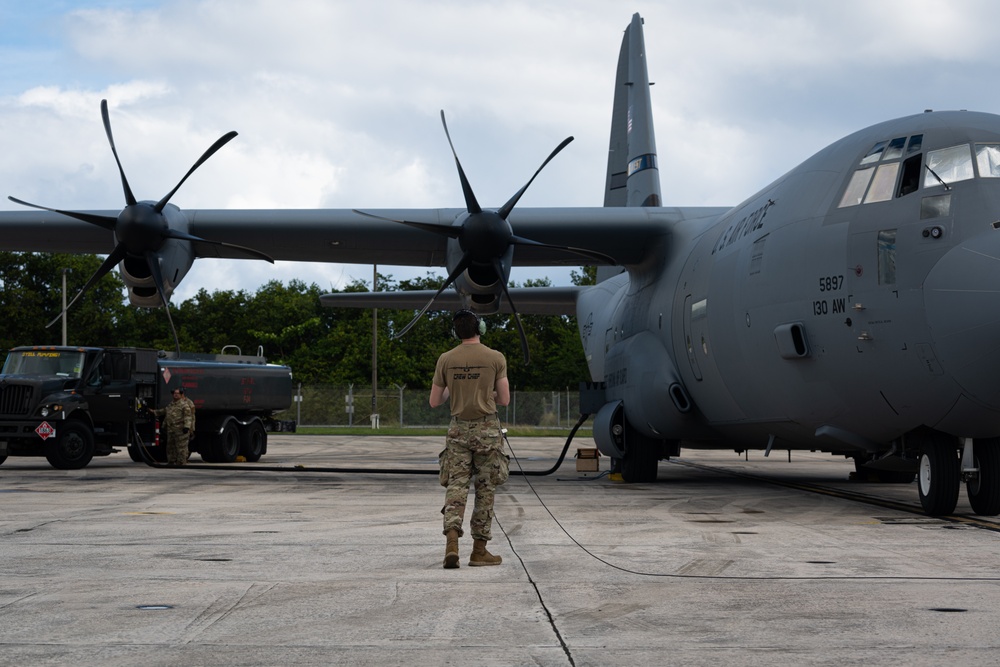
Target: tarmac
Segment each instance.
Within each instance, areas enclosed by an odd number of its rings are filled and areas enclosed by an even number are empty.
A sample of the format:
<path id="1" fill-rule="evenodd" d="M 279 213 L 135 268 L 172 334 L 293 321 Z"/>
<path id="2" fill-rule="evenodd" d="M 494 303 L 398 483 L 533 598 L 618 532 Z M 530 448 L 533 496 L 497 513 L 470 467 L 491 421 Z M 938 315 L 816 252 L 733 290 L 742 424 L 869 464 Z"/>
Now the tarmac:
<path id="1" fill-rule="evenodd" d="M 462 567 L 445 571 L 437 456 L 444 438 L 273 435 L 265 458 L 242 469 L 154 468 L 132 462 L 125 452 L 98 459 L 81 471 L 56 471 L 42 459 L 10 458 L 0 468 L 0 573 L 0 665 L 236 665 L 939 665 L 995 664 L 1000 651 L 1000 532 L 750 478 L 744 474 L 917 504 L 916 486 L 852 482 L 853 463 L 822 454 L 750 453 L 684 451 L 680 460 L 715 467 L 711 470 L 662 461 L 656 483 L 627 485 L 599 473 L 576 472 L 575 450 L 593 443 L 580 439 L 556 474 L 512 478 L 497 494 L 492 552 L 504 558 L 499 567 L 467 567 L 471 537 L 461 539 Z M 559 438 L 515 438 L 510 442 L 523 469 L 551 468 L 564 444 Z M 374 469 L 415 468 L 436 474 L 383 474 Z M 317 472 L 316 468 L 370 468 L 372 473 Z M 972 517 L 964 492 L 956 514 Z"/>

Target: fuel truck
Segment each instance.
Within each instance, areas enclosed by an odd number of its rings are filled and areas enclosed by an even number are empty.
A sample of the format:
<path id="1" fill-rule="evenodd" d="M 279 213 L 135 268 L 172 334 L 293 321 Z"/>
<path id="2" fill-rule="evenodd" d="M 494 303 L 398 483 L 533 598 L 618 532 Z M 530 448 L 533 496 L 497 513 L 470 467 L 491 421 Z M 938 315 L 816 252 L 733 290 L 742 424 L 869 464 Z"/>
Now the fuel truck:
<path id="1" fill-rule="evenodd" d="M 159 431 L 157 421 L 147 408 L 163 408 L 170 402 L 172 389 L 182 387 L 195 406 L 196 431 L 188 447 L 208 462 L 229 463 L 241 456 L 248 462 L 257 462 L 267 451 L 268 431 L 294 431 L 295 422 L 275 419 L 277 413 L 290 407 L 293 393 L 291 368 L 267 363 L 264 357 L 238 354 L 181 354 L 138 348 L 82 347 L 24 347 L 11 349 L 0 373 L 0 465 L 10 456 L 44 456 L 55 469 L 84 469 L 95 456 L 106 456 L 126 447 L 133 461 L 166 461 L 166 430 Z"/>

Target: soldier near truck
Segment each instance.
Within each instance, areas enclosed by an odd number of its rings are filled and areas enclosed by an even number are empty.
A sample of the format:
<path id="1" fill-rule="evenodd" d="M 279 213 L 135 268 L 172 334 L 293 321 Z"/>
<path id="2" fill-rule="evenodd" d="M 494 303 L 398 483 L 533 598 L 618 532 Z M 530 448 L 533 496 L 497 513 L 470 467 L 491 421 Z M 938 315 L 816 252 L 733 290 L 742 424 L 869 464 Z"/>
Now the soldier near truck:
<path id="1" fill-rule="evenodd" d="M 240 455 L 252 463 L 266 453 L 268 431 L 294 430 L 294 423 L 276 418 L 292 404 L 292 377 L 290 367 L 267 363 L 263 356 L 233 355 L 176 354 L 141 348 L 57 347 L 20 347 L 10 350 L 0 378 L 0 464 L 9 456 L 43 456 L 58 469 L 78 469 L 87 466 L 94 456 L 106 456 L 125 446 L 134 461 L 168 460 L 156 434 L 157 419 L 146 408 L 164 409 L 171 400 L 171 390 L 181 385 L 194 395 L 199 427 L 188 447 L 209 462 L 232 462 Z"/>
<path id="2" fill-rule="evenodd" d="M 149 408 L 150 412 L 161 420 L 161 434 L 166 431 L 167 441 L 166 448 L 168 465 L 175 466 L 186 465 L 190 454 L 188 444 L 193 435 L 194 425 L 194 403 L 186 397 L 183 387 L 177 387 L 172 390 L 172 400 L 165 408 L 156 410 Z"/>

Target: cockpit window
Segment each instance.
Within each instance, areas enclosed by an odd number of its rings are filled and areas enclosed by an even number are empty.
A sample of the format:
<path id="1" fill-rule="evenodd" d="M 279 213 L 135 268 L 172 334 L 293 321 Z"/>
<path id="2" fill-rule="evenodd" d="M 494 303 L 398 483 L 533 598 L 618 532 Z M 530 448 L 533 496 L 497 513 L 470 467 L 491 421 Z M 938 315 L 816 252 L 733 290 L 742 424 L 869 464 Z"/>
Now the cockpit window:
<path id="1" fill-rule="evenodd" d="M 927 169 L 924 175 L 923 186 L 926 188 L 970 179 L 974 177 L 971 149 L 968 144 L 964 144 L 935 151 L 928 152 L 926 162 Z"/>
<path id="2" fill-rule="evenodd" d="M 853 174 L 838 205 L 840 208 L 870 203 L 889 201 L 894 197 L 902 197 L 918 189 L 920 181 L 922 135 L 914 135 L 908 138 L 904 136 L 877 142 L 860 161 L 859 167 Z M 900 162 L 904 154 L 910 157 Z M 917 151 L 915 155 L 910 154 Z"/>
<path id="3" fill-rule="evenodd" d="M 854 172 L 838 207 L 844 207 L 857 205 L 861 203 L 870 180 L 874 171 L 874 167 L 867 167 Z"/>
<path id="4" fill-rule="evenodd" d="M 906 143 L 906 137 L 902 137 L 893 139 L 885 150 L 882 156 L 883 161 L 902 157 L 904 147 Z"/>
<path id="5" fill-rule="evenodd" d="M 976 144 L 976 160 L 980 178 L 995 178 L 1000 177 L 1000 144 Z"/>
<path id="6" fill-rule="evenodd" d="M 874 146 L 865 156 L 861 161 L 861 165 L 867 165 L 878 161 L 886 147 L 888 142 L 884 141 L 881 141 Z"/>
<path id="7" fill-rule="evenodd" d="M 897 160 L 897 162 L 886 163 L 882 164 L 878 167 L 873 180 L 864 201 L 866 203 L 889 201 L 892 197 L 900 164 Z"/>

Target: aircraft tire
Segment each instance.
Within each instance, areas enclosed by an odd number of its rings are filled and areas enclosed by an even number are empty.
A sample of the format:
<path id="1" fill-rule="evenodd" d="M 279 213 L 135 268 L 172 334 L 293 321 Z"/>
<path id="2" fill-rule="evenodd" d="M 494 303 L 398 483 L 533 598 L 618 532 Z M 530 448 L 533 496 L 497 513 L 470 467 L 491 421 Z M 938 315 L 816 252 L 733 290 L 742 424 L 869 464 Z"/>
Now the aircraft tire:
<path id="1" fill-rule="evenodd" d="M 70 421 L 64 422 L 56 438 L 51 438 L 46 445 L 45 456 L 52 467 L 61 470 L 72 470 L 81 469 L 87 466 L 94 456 L 95 446 L 93 433 L 87 425 L 79 421 Z"/>
<path id="2" fill-rule="evenodd" d="M 995 516 L 1000 515 L 1000 449 L 1000 438 L 974 439 L 973 448 L 975 464 L 979 471 L 977 477 L 968 480 L 966 484 L 967 495 L 972 508 L 977 515 L 986 516 Z"/>
<path id="3" fill-rule="evenodd" d="M 632 483 L 644 483 L 655 482 L 657 478 L 659 457 L 661 448 L 660 442 L 633 432 L 626 440 L 627 444 L 622 463 L 622 476 L 625 482 Z"/>
<path id="4" fill-rule="evenodd" d="M 947 515 L 953 513 L 957 504 L 960 482 L 960 463 L 955 446 L 950 442 L 937 439 L 931 439 L 923 445 L 919 461 L 918 477 L 918 491 L 922 507 L 927 514 L 933 516 Z"/>

